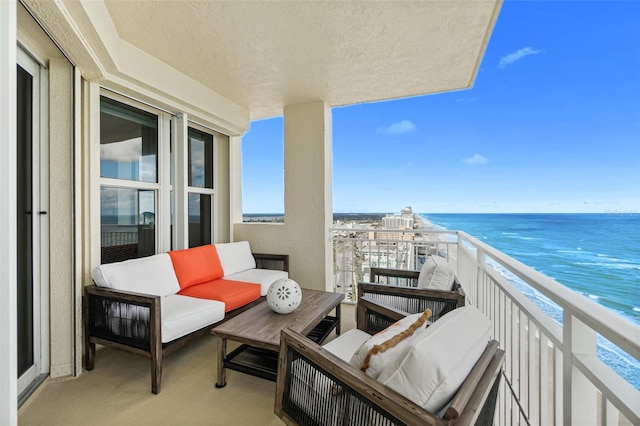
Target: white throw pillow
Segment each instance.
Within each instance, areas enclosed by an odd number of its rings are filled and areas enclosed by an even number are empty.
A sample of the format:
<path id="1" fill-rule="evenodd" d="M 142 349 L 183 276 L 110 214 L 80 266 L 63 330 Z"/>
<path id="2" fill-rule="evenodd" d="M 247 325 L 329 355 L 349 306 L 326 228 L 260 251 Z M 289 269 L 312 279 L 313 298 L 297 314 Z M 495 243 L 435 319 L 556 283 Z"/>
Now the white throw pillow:
<path id="1" fill-rule="evenodd" d="M 413 339 L 411 346 L 402 357 L 397 358 L 387 365 L 378 377 L 379 381 L 430 412 L 437 413 L 451 400 L 484 351 L 491 337 L 492 323 L 488 318 L 473 306 L 465 306 L 449 312 Z"/>
<path id="2" fill-rule="evenodd" d="M 365 361 L 369 352 L 377 345 L 382 345 L 392 338 L 408 329 L 419 320 L 423 321 L 412 334 L 404 338 L 393 346 L 379 353 L 372 353 L 369 359 L 369 365 L 365 372 L 369 376 L 373 378 L 377 378 L 381 371 L 396 357 L 402 355 L 409 346 L 412 338 L 422 330 L 426 328 L 427 323 L 426 319 L 430 316 L 431 310 L 428 314 L 420 313 L 410 315 L 396 322 L 373 336 L 364 342 L 353 355 L 349 363 L 356 368 L 360 369 Z M 422 315 L 426 317 L 421 320 Z"/>
<path id="3" fill-rule="evenodd" d="M 436 255 L 429 255 L 420 272 L 418 279 L 418 287 L 434 290 L 451 290 L 454 282 L 454 272 L 448 263 L 446 258 Z"/>
<path id="4" fill-rule="evenodd" d="M 240 272 L 256 268 L 256 264 L 251 251 L 250 246 L 248 241 L 239 241 L 241 242 L 225 243 L 220 243 L 214 244 L 218 254 L 223 270 L 225 277 Z"/>

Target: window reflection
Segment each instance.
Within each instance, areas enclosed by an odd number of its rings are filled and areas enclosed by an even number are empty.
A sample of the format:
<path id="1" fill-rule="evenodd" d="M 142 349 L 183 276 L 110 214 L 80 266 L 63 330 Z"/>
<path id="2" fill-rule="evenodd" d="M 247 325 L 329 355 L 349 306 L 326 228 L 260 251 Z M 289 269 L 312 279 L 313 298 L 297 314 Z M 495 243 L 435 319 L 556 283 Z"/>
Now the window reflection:
<path id="1" fill-rule="evenodd" d="M 110 263 L 127 259 L 148 256 L 155 253 L 155 191 L 134 189 L 108 187 L 102 186 L 100 191 L 101 201 L 101 263 Z"/>
<path id="2" fill-rule="evenodd" d="M 100 177 L 148 182 L 157 182 L 158 124 L 158 116 L 137 109 L 108 98 L 102 96 L 101 101 L 100 129 L 101 133 L 100 140 Z"/>
<path id="3" fill-rule="evenodd" d="M 189 180 L 188 185 L 194 187 L 209 188 L 213 188 L 213 136 L 193 129 L 189 128 L 188 134 L 189 140 L 188 148 L 189 174 L 188 178 Z"/>
<path id="4" fill-rule="evenodd" d="M 212 225 L 212 210 L 211 195 L 192 193 L 188 193 L 189 236 L 189 247 L 193 247 L 211 243 Z"/>

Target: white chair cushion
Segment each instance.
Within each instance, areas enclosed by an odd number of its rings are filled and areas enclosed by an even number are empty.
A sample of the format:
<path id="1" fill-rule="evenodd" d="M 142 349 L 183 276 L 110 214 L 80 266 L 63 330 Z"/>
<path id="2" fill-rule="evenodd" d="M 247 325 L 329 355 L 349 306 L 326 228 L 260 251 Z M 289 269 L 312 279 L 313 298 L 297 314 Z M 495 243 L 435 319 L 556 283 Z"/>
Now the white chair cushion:
<path id="1" fill-rule="evenodd" d="M 209 325 L 213 324 L 222 320 L 225 315 L 225 303 L 218 301 L 179 295 L 171 295 L 161 299 L 161 318 L 162 342 L 166 343 Z"/>
<path id="2" fill-rule="evenodd" d="M 491 321 L 475 307 L 465 306 L 449 312 L 414 338 L 408 351 L 388 364 L 378 377 L 379 381 L 430 412 L 437 413 L 451 400 L 485 349 L 490 339 L 492 328 Z"/>
<path id="3" fill-rule="evenodd" d="M 427 259 L 420 272 L 418 279 L 418 287 L 434 290 L 451 290 L 454 282 L 454 272 L 444 257 L 435 255 L 427 256 Z"/>
<path id="4" fill-rule="evenodd" d="M 180 289 L 170 257 L 167 253 L 163 253 L 146 257 L 102 265 L 92 270 L 92 277 L 97 286 L 152 295 L 165 296 L 177 293 Z"/>
<path id="5" fill-rule="evenodd" d="M 354 367 L 360 369 L 368 354 L 376 345 L 382 345 L 390 339 L 406 330 L 420 318 L 424 314 L 418 313 L 406 317 L 400 320 L 379 332 L 363 343 L 355 352 L 349 362 Z M 382 352 L 374 354 L 370 357 L 369 366 L 365 372 L 368 376 L 376 379 L 383 369 L 397 357 L 402 355 L 409 346 L 414 336 L 427 326 L 426 320 L 413 334 L 405 338 L 394 346 Z"/>
<path id="6" fill-rule="evenodd" d="M 225 277 L 240 272 L 256 268 L 256 264 L 251 251 L 250 246 L 248 241 L 241 241 L 239 242 L 214 244 L 218 254 L 225 276 Z"/>
<path id="7" fill-rule="evenodd" d="M 372 336 L 364 331 L 357 329 L 351 329 L 327 343 L 323 345 L 323 348 L 347 362 L 351 359 L 355 352 L 361 347 L 363 343 L 370 339 Z"/>
<path id="8" fill-rule="evenodd" d="M 261 286 L 261 296 L 266 296 L 268 290 L 272 283 L 281 278 L 288 278 L 288 273 L 285 271 L 261 269 L 254 268 L 256 269 L 250 269 L 230 275 L 225 275 L 224 279 L 260 284 Z"/>

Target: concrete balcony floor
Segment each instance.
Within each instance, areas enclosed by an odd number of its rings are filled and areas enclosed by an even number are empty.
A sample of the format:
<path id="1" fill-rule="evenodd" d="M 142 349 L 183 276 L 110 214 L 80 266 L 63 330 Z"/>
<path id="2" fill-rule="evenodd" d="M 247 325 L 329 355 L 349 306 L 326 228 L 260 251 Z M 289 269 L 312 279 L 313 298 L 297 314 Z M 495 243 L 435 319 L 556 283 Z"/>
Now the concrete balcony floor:
<path id="1" fill-rule="evenodd" d="M 153 395 L 150 390 L 150 361 L 146 358 L 123 351 L 107 348 L 98 351 L 94 371 L 85 372 L 75 379 L 46 381 L 19 410 L 18 421 L 20 425 L 222 425 L 255 425 L 266 426 L 283 424 L 274 413 L 275 383 L 234 371 L 227 371 L 227 386 L 222 389 L 215 389 L 216 373 L 216 339 L 212 336 L 205 336 L 164 358 L 161 393 Z M 355 305 L 342 305 L 342 331 L 355 327 Z"/>

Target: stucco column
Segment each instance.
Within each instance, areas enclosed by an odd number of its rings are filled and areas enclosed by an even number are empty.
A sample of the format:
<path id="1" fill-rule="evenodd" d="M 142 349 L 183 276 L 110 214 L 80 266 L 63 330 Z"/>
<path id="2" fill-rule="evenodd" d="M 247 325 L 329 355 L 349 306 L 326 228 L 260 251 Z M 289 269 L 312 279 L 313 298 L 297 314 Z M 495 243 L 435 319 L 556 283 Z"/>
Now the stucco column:
<path id="1" fill-rule="evenodd" d="M 303 287 L 323 290 L 332 288 L 331 276 L 331 250 L 329 236 L 329 230 L 332 224 L 332 196 L 331 185 L 332 179 L 331 112 L 330 108 L 324 101 L 284 107 L 284 150 L 285 226 L 287 230 L 287 237 L 291 245 L 290 256 L 291 273 Z"/>
<path id="2" fill-rule="evenodd" d="M 288 254 L 290 259 L 290 277 L 295 280 L 304 288 L 333 291 L 332 260 L 332 249 L 329 231 L 332 224 L 332 190 L 331 109 L 324 101 L 284 107 L 284 166 L 285 224 L 271 224 L 241 223 L 239 215 L 234 215 L 234 241 L 249 240 L 253 252 Z M 233 161 L 240 163 L 239 155 Z"/>
<path id="3" fill-rule="evenodd" d="M 70 64 L 65 60 L 53 58 L 49 62 L 49 107 L 50 126 L 49 133 L 49 192 L 50 250 L 49 285 L 51 322 L 50 331 L 50 377 L 55 378 L 75 375 L 75 350 L 82 351 L 82 346 L 74 347 L 75 321 L 81 322 L 81 301 L 74 289 L 74 268 L 73 185 L 73 92 L 73 70 Z"/>

